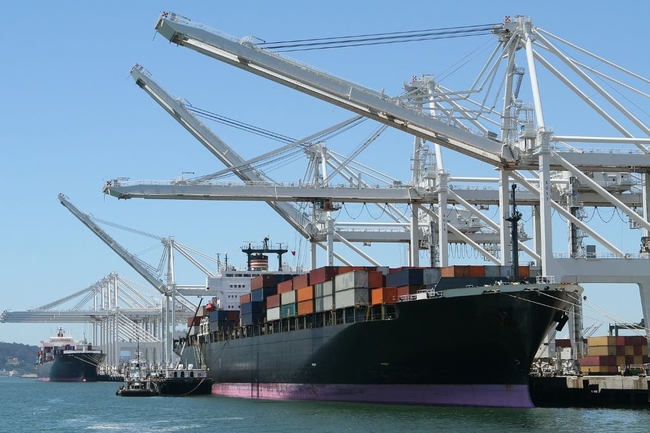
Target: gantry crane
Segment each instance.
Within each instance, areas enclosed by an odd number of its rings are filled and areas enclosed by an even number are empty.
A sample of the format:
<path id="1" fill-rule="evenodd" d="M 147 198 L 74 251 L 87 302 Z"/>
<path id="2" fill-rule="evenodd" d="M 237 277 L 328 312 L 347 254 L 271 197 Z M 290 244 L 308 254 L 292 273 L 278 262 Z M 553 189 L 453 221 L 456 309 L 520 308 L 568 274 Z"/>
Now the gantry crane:
<path id="1" fill-rule="evenodd" d="M 173 250 L 168 243 L 164 248 L 168 254 L 168 280 L 165 284 L 155 275 L 155 271 L 148 265 L 129 252 L 94 222 L 92 218 L 75 207 L 64 194 L 59 194 L 58 198 L 61 204 L 68 210 L 137 272 L 153 287 L 165 297 L 165 306 L 162 312 L 164 334 L 162 340 L 164 345 L 163 358 L 165 363 L 172 362 L 171 357 L 175 326 L 177 322 L 177 315 L 183 322 L 193 314 L 196 307 L 193 303 L 177 293 L 173 264 Z"/>
<path id="2" fill-rule="evenodd" d="M 649 239 L 650 155 L 648 149 L 650 128 L 607 91 L 590 75 L 617 85 L 622 84 L 612 77 L 595 70 L 564 54 L 557 44 L 565 41 L 533 25 L 529 17 L 517 16 L 493 28 L 498 45 L 470 90 L 460 92 L 442 87 L 431 77 L 414 78 L 405 88 L 406 93 L 397 97 L 391 97 L 292 61 L 254 44 L 250 38 L 229 38 L 204 29 L 175 14 L 164 13 L 157 22 L 156 30 L 172 42 L 318 98 L 435 144 L 493 165 L 498 171 L 498 202 L 501 212 L 498 225 L 501 238 L 501 261 L 510 257 L 505 224 L 510 183 L 515 182 L 523 188 L 522 196 L 532 195 L 535 246 L 529 254 L 540 264 L 544 276 L 555 276 L 563 281 L 611 283 L 630 282 L 639 284 L 645 318 L 650 315 L 650 278 L 645 271 L 650 253 L 647 241 L 637 260 L 588 226 L 579 216 L 579 209 L 587 203 L 603 203 L 619 210 L 644 233 L 643 239 Z M 556 134 L 546 122 L 537 75 L 537 67 L 545 68 L 621 136 L 600 137 L 585 135 Z M 397 201 L 401 197 L 413 205 L 412 226 L 417 222 L 420 202 L 437 202 L 440 207 L 446 206 L 450 196 L 464 205 L 478 203 L 450 193 L 445 173 L 438 173 L 435 184 L 427 186 L 414 183 L 393 193 Z M 606 188 L 593 177 L 593 173 L 638 173 L 642 190 L 630 195 Z M 553 255 L 551 211 L 556 211 L 565 217 L 570 228 L 569 237 L 570 254 L 568 258 L 558 258 Z M 605 262 L 592 260 L 574 247 L 585 232 L 611 252 L 614 258 Z M 519 53 L 523 58 L 530 77 L 532 104 L 528 105 L 519 101 L 523 69 L 516 64 Z M 473 99 L 484 89 L 498 87 L 503 106 L 499 111 Z M 566 73 L 555 67 L 543 56 L 542 51 L 552 54 L 602 101 L 581 89 Z M 629 146 L 624 152 L 593 152 L 579 146 L 584 143 Z M 137 196 L 138 192 L 111 185 L 104 192 L 125 198 Z M 634 78 L 638 76 L 580 48 L 583 54 Z M 183 191 L 187 198 L 210 193 L 205 185 Z M 310 193 L 308 189 L 294 192 L 285 191 L 289 201 L 299 201 Z M 569 186 L 562 191 L 552 186 L 559 172 Z M 350 197 L 327 190 L 329 202 Z M 160 188 L 155 194 L 162 198 L 180 190 Z M 496 84 L 495 77 L 503 64 L 503 85 Z M 411 246 L 418 244 L 417 230 L 411 230 Z M 482 124 L 487 119 L 501 132 L 496 133 Z M 449 228 L 444 221 L 439 223 L 439 233 L 447 233 Z M 535 182 L 526 178 L 522 171 L 533 171 Z M 634 87 L 625 85 L 627 90 L 648 96 Z M 464 100 L 474 105 L 472 109 L 462 106 Z M 378 198 L 383 192 L 367 193 Z M 151 190 L 140 190 L 141 198 Z M 447 249 L 441 239 L 440 250 Z M 233 197 L 226 192 L 221 197 Z M 257 184 L 258 192 L 265 197 Z"/>

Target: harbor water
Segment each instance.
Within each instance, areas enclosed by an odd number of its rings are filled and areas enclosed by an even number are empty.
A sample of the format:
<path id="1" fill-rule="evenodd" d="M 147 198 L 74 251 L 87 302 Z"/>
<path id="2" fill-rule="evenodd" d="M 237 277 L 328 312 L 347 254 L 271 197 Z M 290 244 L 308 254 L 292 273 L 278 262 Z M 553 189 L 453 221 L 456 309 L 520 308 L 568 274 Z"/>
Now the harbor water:
<path id="1" fill-rule="evenodd" d="M 77 383 L 44 383 L 37 380 L 13 377 L 0 377 L 1 424 L 0 432 L 104 432 L 186 432 L 203 431 L 236 433 L 289 432 L 371 432 L 375 433 L 384 432 L 514 432 L 648 432 L 650 428 L 650 409 L 571 409 L 547 408 L 523 409 L 493 409 L 337 403 L 296 402 L 250 400 L 212 396 L 131 398 L 115 396 L 119 384 L 115 382 Z"/>

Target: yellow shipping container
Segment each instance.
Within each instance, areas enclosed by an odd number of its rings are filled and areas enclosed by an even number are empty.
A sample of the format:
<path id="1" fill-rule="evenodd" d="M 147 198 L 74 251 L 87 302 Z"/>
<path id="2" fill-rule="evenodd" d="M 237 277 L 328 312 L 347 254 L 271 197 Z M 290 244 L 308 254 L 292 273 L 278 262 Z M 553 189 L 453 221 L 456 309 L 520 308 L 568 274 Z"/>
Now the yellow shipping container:
<path id="1" fill-rule="evenodd" d="M 648 346 L 647 344 L 642 346 L 641 345 L 642 351 L 642 355 L 648 355 Z"/>
<path id="2" fill-rule="evenodd" d="M 618 367 L 616 366 L 582 366 L 581 368 L 583 372 L 588 374 L 593 373 L 603 374 L 604 373 L 618 373 Z"/>
<path id="3" fill-rule="evenodd" d="M 616 351 L 616 346 L 589 346 L 588 349 L 588 355 L 593 356 L 614 356 L 617 354 Z"/>
<path id="4" fill-rule="evenodd" d="M 625 355 L 634 355 L 634 346 L 625 346 Z"/>
<path id="5" fill-rule="evenodd" d="M 617 356 L 616 359 L 616 364 L 620 366 L 621 365 L 625 365 L 626 363 L 626 357 L 624 356 Z"/>
<path id="6" fill-rule="evenodd" d="M 588 346 L 615 346 L 616 344 L 616 337 L 614 336 L 600 336 L 596 337 L 589 337 L 588 340 Z"/>

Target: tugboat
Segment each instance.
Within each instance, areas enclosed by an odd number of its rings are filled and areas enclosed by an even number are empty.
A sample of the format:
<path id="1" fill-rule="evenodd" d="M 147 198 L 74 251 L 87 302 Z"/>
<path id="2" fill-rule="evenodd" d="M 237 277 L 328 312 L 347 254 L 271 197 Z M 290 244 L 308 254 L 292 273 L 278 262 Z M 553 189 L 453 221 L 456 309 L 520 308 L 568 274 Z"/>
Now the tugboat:
<path id="1" fill-rule="evenodd" d="M 124 380 L 124 384 L 120 386 L 116 392 L 116 396 L 135 397 L 143 397 L 156 396 L 160 395 L 159 383 L 154 379 L 143 369 L 138 353 L 137 358 L 130 361 L 128 370 Z"/>

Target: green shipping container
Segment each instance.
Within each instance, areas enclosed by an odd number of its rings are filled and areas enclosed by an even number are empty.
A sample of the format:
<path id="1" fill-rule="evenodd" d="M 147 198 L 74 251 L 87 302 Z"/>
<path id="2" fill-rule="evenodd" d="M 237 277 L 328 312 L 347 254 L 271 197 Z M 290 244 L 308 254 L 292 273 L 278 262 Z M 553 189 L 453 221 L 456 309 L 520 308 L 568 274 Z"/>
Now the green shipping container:
<path id="1" fill-rule="evenodd" d="M 288 304 L 280 306 L 281 310 L 281 317 L 283 318 L 287 318 L 296 316 L 296 305 L 297 304 L 293 303 L 292 304 Z"/>

